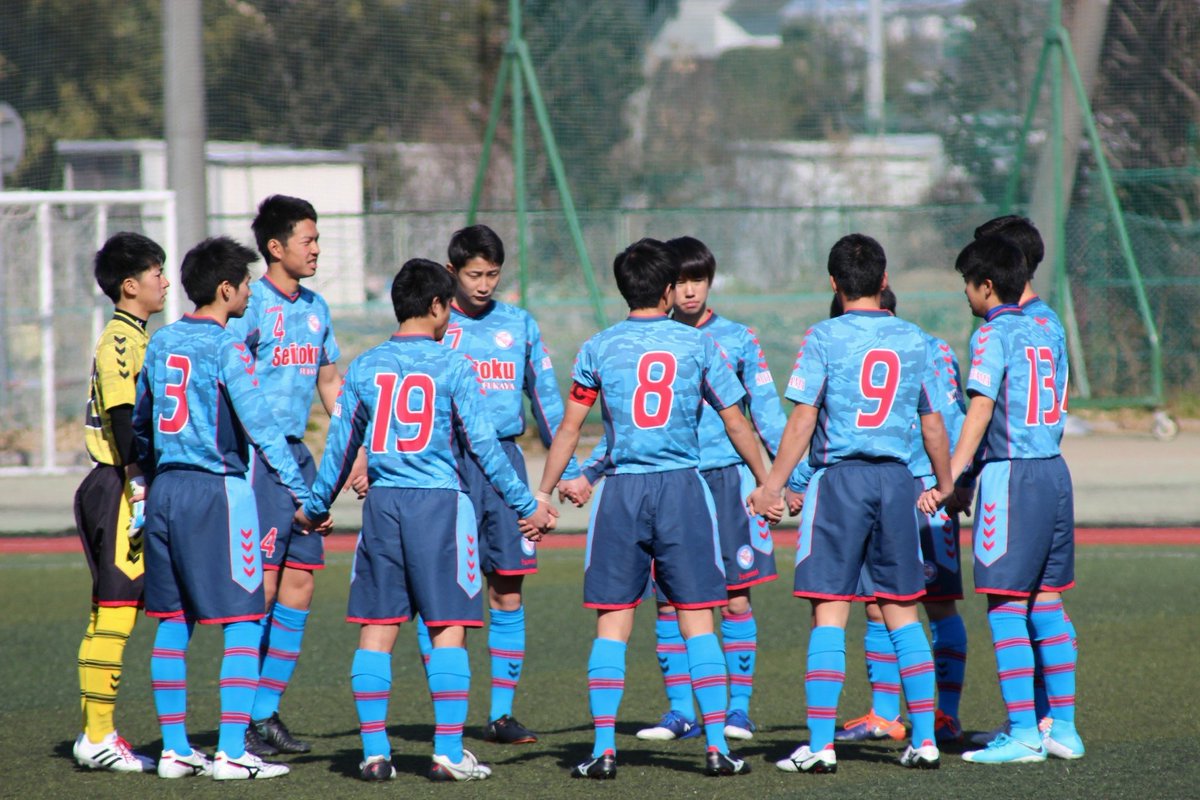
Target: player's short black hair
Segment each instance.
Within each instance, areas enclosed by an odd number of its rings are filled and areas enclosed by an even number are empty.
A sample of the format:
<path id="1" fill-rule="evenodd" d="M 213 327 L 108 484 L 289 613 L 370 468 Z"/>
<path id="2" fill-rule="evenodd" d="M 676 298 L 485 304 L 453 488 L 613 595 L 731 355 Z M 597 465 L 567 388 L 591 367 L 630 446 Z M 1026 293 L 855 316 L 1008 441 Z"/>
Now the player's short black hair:
<path id="1" fill-rule="evenodd" d="M 197 307 L 207 305 L 215 300 L 218 286 L 225 281 L 237 287 L 250 275 L 249 265 L 258 259 L 254 251 L 226 236 L 207 238 L 192 248 L 184 257 L 181 268 L 181 282 L 188 297 Z"/>
<path id="2" fill-rule="evenodd" d="M 679 275 L 678 280 L 685 280 L 696 281 L 703 280 L 711 284 L 714 278 L 716 270 L 716 262 L 715 257 L 708 247 L 701 241 L 691 236 L 684 236 L 669 240 L 665 243 L 674 253 L 679 263 Z"/>
<path id="3" fill-rule="evenodd" d="M 448 304 L 455 293 L 456 282 L 450 272 L 442 265 L 427 259 L 415 258 L 405 262 L 394 278 L 391 289 L 391 297 L 394 311 L 398 324 L 408 319 L 425 316 L 429 312 L 434 299 L 439 300 L 444 304 Z"/>
<path id="4" fill-rule="evenodd" d="M 1019 248 L 1023 254 L 1028 275 L 1027 280 L 1032 278 L 1045 253 L 1045 246 L 1039 231 L 1028 218 L 1017 215 L 1006 215 L 989 220 L 975 229 L 974 238 L 978 239 L 992 235 L 1001 237 Z"/>
<path id="5" fill-rule="evenodd" d="M 259 205 L 257 214 L 251 226 L 254 233 L 257 247 L 266 264 L 270 264 L 272 260 L 268 247 L 270 241 L 274 239 L 286 244 L 298 222 L 309 220 L 317 222 L 317 213 L 311 203 L 303 199 L 279 194 L 266 197 Z"/>
<path id="6" fill-rule="evenodd" d="M 629 246 L 615 257 L 613 265 L 614 276 L 619 290 L 631 310 L 655 308 L 666 289 L 676 283 L 679 277 L 679 263 L 673 251 L 663 242 L 650 238 L 643 238 Z"/>
<path id="7" fill-rule="evenodd" d="M 1027 273 L 1022 252 L 1017 246 L 1001 236 L 985 236 L 969 243 L 959 254 L 955 263 L 955 269 L 972 285 L 979 286 L 989 279 L 992 283 L 993 290 L 1002 303 L 1013 304 L 1018 303 L 1027 281 Z"/>
<path id="8" fill-rule="evenodd" d="M 457 230 L 451 237 L 448 247 L 448 263 L 457 270 L 462 268 L 472 259 L 478 257 L 498 266 L 503 266 L 505 255 L 504 247 L 501 238 L 489 227 L 480 223 Z"/>
<path id="9" fill-rule="evenodd" d="M 880 308 L 889 312 L 895 314 L 897 306 L 897 301 L 896 296 L 890 287 L 884 287 L 880 293 Z M 831 302 L 829 316 L 833 318 L 841 316 L 844 312 L 844 308 L 840 296 L 834 292 Z"/>
<path id="10" fill-rule="evenodd" d="M 121 298 L 121 285 L 125 279 L 137 276 L 143 272 L 157 266 L 162 266 L 165 260 L 165 251 L 156 242 L 139 233 L 124 231 L 115 234 L 108 239 L 94 257 L 94 276 L 101 290 L 116 304 Z"/>
<path id="11" fill-rule="evenodd" d="M 830 250 L 827 266 L 829 275 L 835 280 L 838 288 L 849 301 L 878 294 L 882 286 L 886 267 L 886 257 L 882 246 L 870 236 L 855 233 L 842 237 Z"/>

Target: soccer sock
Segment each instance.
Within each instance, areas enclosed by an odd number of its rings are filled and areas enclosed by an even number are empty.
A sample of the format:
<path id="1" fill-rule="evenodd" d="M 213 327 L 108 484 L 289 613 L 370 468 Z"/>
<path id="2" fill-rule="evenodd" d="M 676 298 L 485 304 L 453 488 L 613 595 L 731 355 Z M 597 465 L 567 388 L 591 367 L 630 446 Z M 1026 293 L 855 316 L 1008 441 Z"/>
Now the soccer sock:
<path id="1" fill-rule="evenodd" d="M 360 725 L 360 735 L 363 743 L 364 759 L 379 755 L 390 757 L 391 752 L 386 730 L 386 721 L 392 677 L 392 657 L 390 653 L 358 649 L 354 654 L 351 670 L 351 686 Z"/>
<path id="2" fill-rule="evenodd" d="M 261 662 L 260 679 L 251 714 L 253 720 L 265 719 L 272 716 L 278 709 L 281 698 L 294 672 L 299 655 L 309 612 L 305 610 L 295 609 L 276 602 L 264 631 L 263 642 L 265 654 Z"/>
<path id="3" fill-rule="evenodd" d="M 655 627 L 657 640 L 656 651 L 659 665 L 663 675 L 664 685 L 670 709 L 681 714 L 690 720 L 695 720 L 695 710 L 692 697 L 691 678 L 689 673 L 686 646 L 679 629 L 677 614 L 673 609 L 668 612 L 659 612 Z"/>
<path id="4" fill-rule="evenodd" d="M 592 756 L 598 757 L 609 751 L 616 752 L 615 737 L 615 721 L 624 690 L 625 674 L 626 643 L 612 639 L 596 638 L 593 643 L 588 664 L 589 703 L 595 727 L 595 739 Z"/>
<path id="5" fill-rule="evenodd" d="M 704 725 L 707 746 L 726 753 L 728 748 L 724 733 L 724 727 L 728 701 L 726 662 L 719 642 L 715 634 L 709 633 L 690 637 L 685 642 L 692 687 L 698 702 Z"/>
<path id="6" fill-rule="evenodd" d="M 171 750 L 180 755 L 189 755 L 192 751 L 186 731 L 186 656 L 194 625 L 180 616 L 162 619 L 158 626 L 152 650 L 150 669 L 152 689 L 163 741 L 163 751 Z"/>
<path id="7" fill-rule="evenodd" d="M 1066 620 L 1061 599 L 1054 601 L 1034 602 L 1030 616 L 1041 661 L 1050 714 L 1056 722 L 1061 721 L 1074 724 L 1075 713 L 1076 653 L 1070 628 Z"/>
<path id="8" fill-rule="evenodd" d="M 935 671 L 932 653 L 922 625 L 918 621 L 889 632 L 896 652 L 901 682 L 904 690 L 909 718 L 912 726 L 912 742 L 918 746 L 927 741 L 934 742 L 934 699 L 936 687 Z"/>
<path id="9" fill-rule="evenodd" d="M 81 723 L 81 729 L 86 731 L 87 723 L 87 686 L 86 681 L 87 667 L 92 639 L 95 630 L 98 613 L 98 606 L 93 603 L 89 617 L 89 621 L 80 645 L 77 658 L 80 693 Z"/>
<path id="10" fill-rule="evenodd" d="M 245 732 L 250 720 L 250 713 L 258 687 L 259 671 L 259 658 L 262 627 L 257 621 L 244 621 L 224 624 L 224 655 L 221 666 L 219 683 L 221 709 L 218 742 L 218 750 L 225 753 L 229 758 L 240 758 L 244 753 Z"/>
<path id="11" fill-rule="evenodd" d="M 1011 733 L 1014 737 L 1028 743 L 1039 741 L 1034 705 L 1032 676 L 1034 668 L 1033 650 L 1030 643 L 1027 625 L 1027 606 L 1021 601 L 1009 601 L 992 606 L 988 612 L 988 620 L 992 633 L 1001 692 L 1009 717 Z"/>
<path id="12" fill-rule="evenodd" d="M 938 708 L 945 714 L 957 719 L 963 683 L 965 675 L 965 665 L 967 654 L 967 634 L 962 616 L 956 615 L 931 622 L 932 644 L 937 674 L 937 686 Z"/>
<path id="13" fill-rule="evenodd" d="M 515 689 L 521 674 L 525 653 L 525 610 L 522 606 L 513 611 L 491 609 L 489 622 L 488 643 L 491 662 L 491 706 L 488 719 L 494 721 L 512 712 Z"/>
<path id="14" fill-rule="evenodd" d="M 810 747 L 813 753 L 833 744 L 838 702 L 845 678 L 845 630 L 835 626 L 819 626 L 812 629 L 808 648 L 805 684 L 807 710 L 807 722 L 810 732 Z"/>
<path id="15" fill-rule="evenodd" d="M 85 733 L 91 743 L 98 743 L 114 731 L 114 708 L 122 674 L 124 649 L 136 622 L 138 610 L 133 606 L 106 607 L 100 606 L 97 612 L 83 669 L 85 698 Z"/>
<path id="16" fill-rule="evenodd" d="M 900 672 L 894 645 L 885 623 L 868 620 L 864 640 L 865 657 L 868 677 L 872 691 L 872 712 L 890 721 L 898 718 L 900 714 Z"/>
<path id="17" fill-rule="evenodd" d="M 470 670 L 466 648 L 458 647 L 439 647 L 433 649 L 427 667 L 428 682 L 434 708 L 435 730 L 433 746 L 434 754 L 445 756 L 455 763 L 461 762 L 463 758 L 463 730 L 468 708 L 468 698 L 470 682 Z"/>
<path id="18" fill-rule="evenodd" d="M 756 663 L 757 635 L 757 628 L 752 609 L 748 609 L 744 614 L 723 613 L 721 621 L 722 644 L 729 676 L 729 711 L 739 710 L 748 714 L 750 698 L 753 692 L 753 680 Z"/>
<path id="19" fill-rule="evenodd" d="M 427 668 L 433 648 L 432 642 L 427 628 L 422 617 L 418 616 L 415 622 L 417 642 L 423 665 Z"/>

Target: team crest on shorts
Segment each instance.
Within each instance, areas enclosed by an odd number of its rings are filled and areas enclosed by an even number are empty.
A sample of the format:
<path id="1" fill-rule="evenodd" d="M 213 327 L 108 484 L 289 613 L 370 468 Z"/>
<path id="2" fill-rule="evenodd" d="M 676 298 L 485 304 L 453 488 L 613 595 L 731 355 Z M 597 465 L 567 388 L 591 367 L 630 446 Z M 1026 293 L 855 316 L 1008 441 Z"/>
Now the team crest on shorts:
<path id="1" fill-rule="evenodd" d="M 934 582 L 936 580 L 938 573 L 938 566 L 932 561 L 927 560 L 923 562 L 923 570 L 925 582 L 927 584 Z"/>
<path id="2" fill-rule="evenodd" d="M 524 553 L 529 556 L 533 556 L 536 552 L 536 543 L 522 536 L 521 539 L 521 548 Z"/>
<path id="3" fill-rule="evenodd" d="M 496 332 L 493 338 L 496 345 L 502 349 L 508 349 L 514 344 L 514 338 L 512 334 L 506 330 L 501 330 Z"/>
<path id="4" fill-rule="evenodd" d="M 743 569 L 748 569 L 754 565 L 754 555 L 751 547 L 747 545 L 743 545 L 737 550 L 736 558 L 738 565 Z"/>
<path id="5" fill-rule="evenodd" d="M 317 315 L 313 314 L 309 314 L 307 318 L 307 325 L 310 331 L 314 333 L 319 333 L 321 326 L 321 322 Z"/>

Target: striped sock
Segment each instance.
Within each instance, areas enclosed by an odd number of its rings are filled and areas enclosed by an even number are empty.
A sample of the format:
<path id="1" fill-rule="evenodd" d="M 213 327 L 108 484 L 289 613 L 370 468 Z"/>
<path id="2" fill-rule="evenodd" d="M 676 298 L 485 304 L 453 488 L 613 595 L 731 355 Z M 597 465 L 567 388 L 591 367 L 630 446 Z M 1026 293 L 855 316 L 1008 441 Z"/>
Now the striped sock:
<path id="1" fill-rule="evenodd" d="M 1035 716 L 1039 721 L 1050 714 L 1050 708 L 1044 678 L 1040 649 L 1034 645 L 1033 650 L 1034 667 L 1033 678 L 1034 708 Z M 1031 618 L 1027 620 L 1027 632 L 1031 642 L 1036 642 L 1037 637 L 1033 622 Z"/>
<path id="2" fill-rule="evenodd" d="M 224 653 L 220 673 L 220 702 L 221 708 L 218 743 L 218 750 L 233 758 L 237 758 L 244 754 L 245 731 L 250 721 L 250 713 L 258 687 L 261 627 L 257 621 L 224 623 Z"/>
<path id="3" fill-rule="evenodd" d="M 158 625 L 152 651 L 150 670 L 153 695 L 163 741 L 163 750 L 172 750 L 181 756 L 192 753 L 186 730 L 186 708 L 187 684 L 186 656 L 194 624 L 186 621 L 182 616 L 163 618 Z"/>
<path id="4" fill-rule="evenodd" d="M 729 711 L 738 710 L 748 713 L 750 700 L 753 692 L 753 681 L 756 662 L 757 636 L 757 627 L 752 610 L 748 610 L 743 614 L 723 613 L 721 621 L 721 637 L 729 678 Z"/>
<path id="5" fill-rule="evenodd" d="M 868 678 L 872 692 L 872 712 L 890 721 L 898 718 L 900 714 L 900 673 L 895 648 L 885 623 L 868 620 L 864 640 L 865 655 Z"/>
<path id="6" fill-rule="evenodd" d="M 597 638 L 593 643 L 588 664 L 588 679 L 589 703 L 595 727 L 595 740 L 592 756 L 599 757 L 607 751 L 616 752 L 615 737 L 615 721 L 624 690 L 625 672 L 626 644 L 616 640 Z"/>
<path id="7" fill-rule="evenodd" d="M 714 632 L 690 637 L 685 642 L 692 687 L 698 703 L 703 721 L 707 747 L 715 748 L 724 753 L 729 752 L 724 733 L 724 727 L 728 701 L 726 662 L 719 642 Z"/>
<path id="8" fill-rule="evenodd" d="M 1023 601 L 1009 601 L 992 606 L 988 612 L 988 620 L 992 633 L 1001 693 L 1007 709 L 1012 735 L 1028 744 L 1040 741 L 1037 730 L 1033 693 L 1034 658 L 1027 627 L 1027 607 Z"/>
<path id="9" fill-rule="evenodd" d="M 291 608 L 276 602 L 264 632 L 263 644 L 266 652 L 262 660 L 259 687 L 255 697 L 251 717 L 255 720 L 265 719 L 272 716 L 278 709 L 281 697 L 287 687 L 297 664 L 309 611 Z"/>
<path id="10" fill-rule="evenodd" d="M 77 658 L 80 692 L 80 703 L 82 720 L 80 729 L 87 729 L 87 699 L 86 672 L 93 635 L 95 630 L 98 613 L 98 605 L 92 603 L 88 624 L 81 642 Z"/>
<path id="11" fill-rule="evenodd" d="M 900 677 L 905 694 L 907 709 L 912 728 L 912 740 L 918 747 L 926 741 L 934 742 L 934 700 L 936 687 L 935 670 L 932 653 L 922 625 L 918 621 L 889 632 L 895 648 Z"/>
<path id="12" fill-rule="evenodd" d="M 690 720 L 695 720 L 695 709 L 692 696 L 691 679 L 688 668 L 687 650 L 679 628 L 677 615 L 672 608 L 669 612 L 659 612 L 655 627 L 657 640 L 656 651 L 659 665 L 663 675 L 665 690 L 670 709 L 678 712 Z"/>
<path id="13" fill-rule="evenodd" d="M 359 649 L 354 654 L 351 670 L 351 686 L 358 716 L 365 760 L 373 756 L 391 756 L 391 751 L 386 729 L 386 722 L 392 678 L 392 657 L 390 653 Z"/>
<path id="14" fill-rule="evenodd" d="M 468 709 L 468 698 L 470 682 L 470 669 L 466 648 L 439 647 L 433 649 L 427 667 L 428 683 L 434 707 L 435 731 L 433 744 L 434 754 L 445 756 L 455 763 L 461 762 L 463 758 L 463 729 Z"/>
<path id="15" fill-rule="evenodd" d="M 491 662 L 491 706 L 488 719 L 493 721 L 512 713 L 515 690 L 521 674 L 525 655 L 526 628 L 525 623 L 525 610 L 522 606 L 513 611 L 491 609 L 489 622 L 488 643 Z"/>
<path id="16" fill-rule="evenodd" d="M 931 621 L 932 644 L 937 674 L 938 709 L 957 720 L 965 672 L 965 665 L 967 654 L 967 634 L 963 618 L 957 614 L 940 620 Z"/>
<path id="17" fill-rule="evenodd" d="M 423 664 L 427 670 L 429 661 L 433 648 L 432 642 L 426 625 L 422 617 L 418 616 L 415 621 L 417 644 Z"/>
<path id="18" fill-rule="evenodd" d="M 135 606 L 101 607 L 98 611 L 84 670 L 86 698 L 85 732 L 90 742 L 98 743 L 114 731 L 114 708 L 122 675 L 123 655 L 127 642 L 137 620 L 138 610 Z"/>
<path id="19" fill-rule="evenodd" d="M 838 702 L 845 678 L 845 630 L 835 626 L 821 626 L 812 628 L 808 650 L 805 683 L 807 710 L 807 722 L 810 732 L 810 747 L 813 753 L 833 744 Z"/>
<path id="20" fill-rule="evenodd" d="M 1072 632 L 1066 620 L 1061 599 L 1055 601 L 1035 602 L 1031 610 L 1030 619 L 1036 635 L 1037 650 L 1040 654 L 1050 715 L 1057 721 L 1075 723 L 1076 653 Z"/>

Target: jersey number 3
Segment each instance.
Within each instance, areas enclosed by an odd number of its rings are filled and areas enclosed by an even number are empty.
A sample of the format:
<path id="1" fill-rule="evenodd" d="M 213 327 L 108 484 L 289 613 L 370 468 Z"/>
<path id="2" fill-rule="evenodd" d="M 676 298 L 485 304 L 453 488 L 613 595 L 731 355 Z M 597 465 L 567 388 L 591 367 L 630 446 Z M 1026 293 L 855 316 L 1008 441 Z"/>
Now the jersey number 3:
<path id="1" fill-rule="evenodd" d="M 380 373 L 375 376 L 375 382 L 378 389 L 375 418 L 371 440 L 371 452 L 379 454 L 390 452 L 389 445 L 392 417 L 407 426 L 416 425 L 416 431 L 406 437 L 397 437 L 394 441 L 395 452 L 410 453 L 423 451 L 430 441 L 433 430 L 436 388 L 431 376 L 421 373 L 408 374 L 401 380 L 396 373 Z"/>
<path id="2" fill-rule="evenodd" d="M 1061 411 L 1057 391 L 1054 359 L 1052 350 L 1048 347 L 1025 347 L 1025 355 L 1029 365 L 1029 369 L 1026 425 L 1032 427 L 1040 424 L 1055 425 L 1060 421 Z M 1048 409 L 1042 409 L 1041 392 L 1043 388 L 1050 392 L 1051 404 Z"/>
<path id="3" fill-rule="evenodd" d="M 169 382 L 165 384 L 164 394 L 174 401 L 174 407 L 170 415 L 160 414 L 158 420 L 158 431 L 165 434 L 176 434 L 183 430 L 189 419 L 189 411 L 187 393 L 191 370 L 191 363 L 189 357 L 175 354 L 169 354 L 166 359 L 166 367 L 170 370 L 177 370 L 181 374 L 178 382 Z"/>
<path id="4" fill-rule="evenodd" d="M 677 361 L 672 353 L 660 351 L 652 351 L 643 354 L 639 359 L 637 367 L 637 385 L 632 398 L 633 423 L 639 428 L 646 429 L 663 427 L 669 419 L 673 400 L 673 382 L 677 373 Z"/>
<path id="5" fill-rule="evenodd" d="M 872 429 L 881 427 L 887 419 L 894 403 L 897 390 L 900 381 L 901 367 L 899 356 L 895 351 L 880 349 L 872 349 L 865 355 L 860 374 L 860 391 L 865 400 L 875 402 L 875 408 L 870 411 L 858 410 L 855 424 L 860 428 Z"/>

